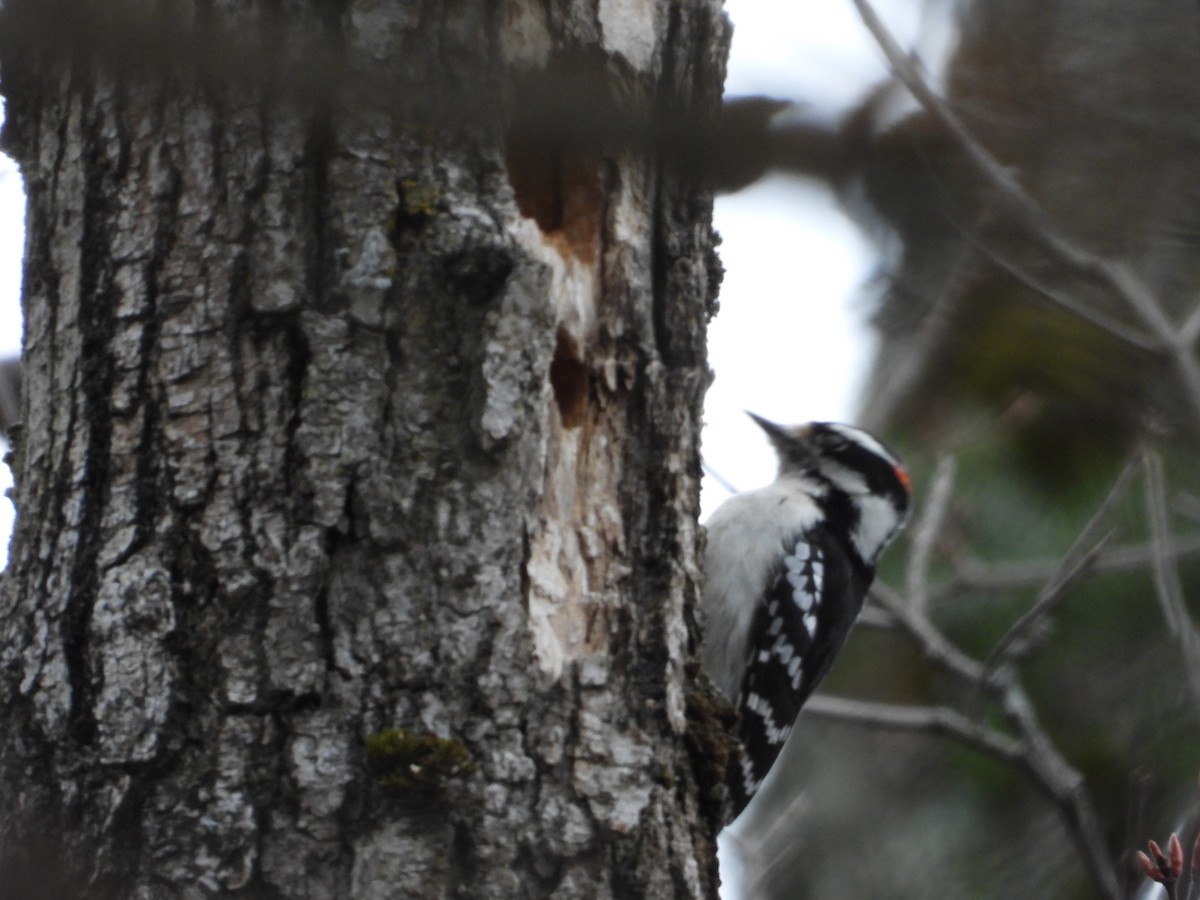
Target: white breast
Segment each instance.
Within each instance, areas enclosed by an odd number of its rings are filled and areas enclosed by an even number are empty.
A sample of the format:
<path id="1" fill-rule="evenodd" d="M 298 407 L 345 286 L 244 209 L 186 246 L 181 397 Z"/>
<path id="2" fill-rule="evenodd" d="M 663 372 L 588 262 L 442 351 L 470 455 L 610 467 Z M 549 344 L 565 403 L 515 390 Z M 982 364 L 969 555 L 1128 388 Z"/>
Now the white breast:
<path id="1" fill-rule="evenodd" d="M 809 494 L 814 486 L 808 479 L 793 476 L 782 478 L 764 488 L 735 495 L 719 507 L 708 520 L 703 605 L 705 620 L 704 660 L 706 670 L 714 683 L 731 701 L 735 701 L 745 664 L 746 640 L 756 609 L 762 601 L 768 575 L 779 561 L 784 541 L 819 520 L 819 509 Z"/>

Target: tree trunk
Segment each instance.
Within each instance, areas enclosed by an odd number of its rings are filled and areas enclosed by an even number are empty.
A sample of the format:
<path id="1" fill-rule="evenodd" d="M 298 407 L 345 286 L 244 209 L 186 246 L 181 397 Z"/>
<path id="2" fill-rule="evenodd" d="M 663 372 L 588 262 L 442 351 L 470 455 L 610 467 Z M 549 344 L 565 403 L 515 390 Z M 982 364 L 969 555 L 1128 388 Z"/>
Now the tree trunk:
<path id="1" fill-rule="evenodd" d="M 7 146 L 21 164 L 28 188 L 23 420 L 15 461 L 18 519 L 0 605 L 0 878 L 11 890 L 88 897 L 714 897 L 718 808 L 693 706 L 700 409 L 707 376 L 703 340 L 717 281 L 707 195 L 633 151 L 506 148 L 497 121 L 434 127 L 385 114 L 346 92 L 333 104 L 294 104 L 209 71 L 129 66 L 121 47 L 106 61 L 12 43 L 6 48 Z M 394 77 L 399 96 L 448 79 L 485 95 L 514 73 L 545 70 L 556 50 L 586 51 L 627 90 L 679 108 L 715 108 L 729 32 L 716 2 L 397 3 L 287 2 L 274 52 L 325 48 L 293 59 L 297 78 L 323 59 L 347 60 L 346 73 Z M 244 40 L 277 2 L 199 5 L 195 16 Z M 10 0 L 10 14 L 42 0 Z"/>

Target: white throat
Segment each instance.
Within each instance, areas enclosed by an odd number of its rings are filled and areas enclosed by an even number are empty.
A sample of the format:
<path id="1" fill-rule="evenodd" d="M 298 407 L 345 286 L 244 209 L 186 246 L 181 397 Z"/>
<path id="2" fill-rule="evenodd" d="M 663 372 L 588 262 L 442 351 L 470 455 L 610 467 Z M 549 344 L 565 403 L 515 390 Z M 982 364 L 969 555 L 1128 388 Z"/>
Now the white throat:
<path id="1" fill-rule="evenodd" d="M 860 518 L 851 535 L 856 549 L 863 560 L 870 565 L 874 565 L 880 553 L 900 526 L 900 518 L 892 502 L 886 498 L 867 494 L 859 494 L 854 498 L 860 514 Z"/>

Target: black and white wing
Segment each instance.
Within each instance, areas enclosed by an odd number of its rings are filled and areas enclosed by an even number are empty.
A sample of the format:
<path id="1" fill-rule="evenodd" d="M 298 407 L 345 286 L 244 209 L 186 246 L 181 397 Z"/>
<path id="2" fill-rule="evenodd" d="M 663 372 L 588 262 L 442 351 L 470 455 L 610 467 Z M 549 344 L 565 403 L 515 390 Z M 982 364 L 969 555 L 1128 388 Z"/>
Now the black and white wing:
<path id="1" fill-rule="evenodd" d="M 764 781 L 790 733 L 803 704 L 826 675 L 858 615 L 873 573 L 851 556 L 826 528 L 816 525 L 789 538 L 769 578 L 750 633 L 746 663 L 737 702 L 740 713 L 739 736 L 742 746 L 741 770 L 731 771 L 729 781 L 736 814 L 740 812 Z"/>

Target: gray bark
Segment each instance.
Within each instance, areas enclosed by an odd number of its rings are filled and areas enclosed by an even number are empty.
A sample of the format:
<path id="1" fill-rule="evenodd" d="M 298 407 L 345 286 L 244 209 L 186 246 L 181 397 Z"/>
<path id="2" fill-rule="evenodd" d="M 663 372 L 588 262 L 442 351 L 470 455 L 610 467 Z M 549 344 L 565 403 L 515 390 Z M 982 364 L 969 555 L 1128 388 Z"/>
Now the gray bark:
<path id="1" fill-rule="evenodd" d="M 23 417 L 16 462 L 18 520 L 0 602 L 0 875 L 8 884 L 91 897 L 715 897 L 714 837 L 720 811 L 696 746 L 709 724 L 690 714 L 697 566 L 700 401 L 708 379 L 702 338 L 716 288 L 709 197 L 635 153 L 592 147 L 524 172 L 494 123 L 432 129 L 354 103 L 306 108 L 184 71 L 160 77 L 22 49 L 5 55 L 9 149 L 21 164 L 29 191 Z M 356 70 L 393 71 L 403 92 L 434 76 L 470 81 L 485 93 L 507 73 L 542 70 L 556 49 L 589 50 L 629 90 L 682 107 L 716 105 L 728 33 L 717 3 L 312 3 L 289 3 L 282 53 L 320 36 Z M 208 15 L 249 34 L 266 4 L 222 4 Z M 422 750 L 382 751 L 387 733 Z"/>

